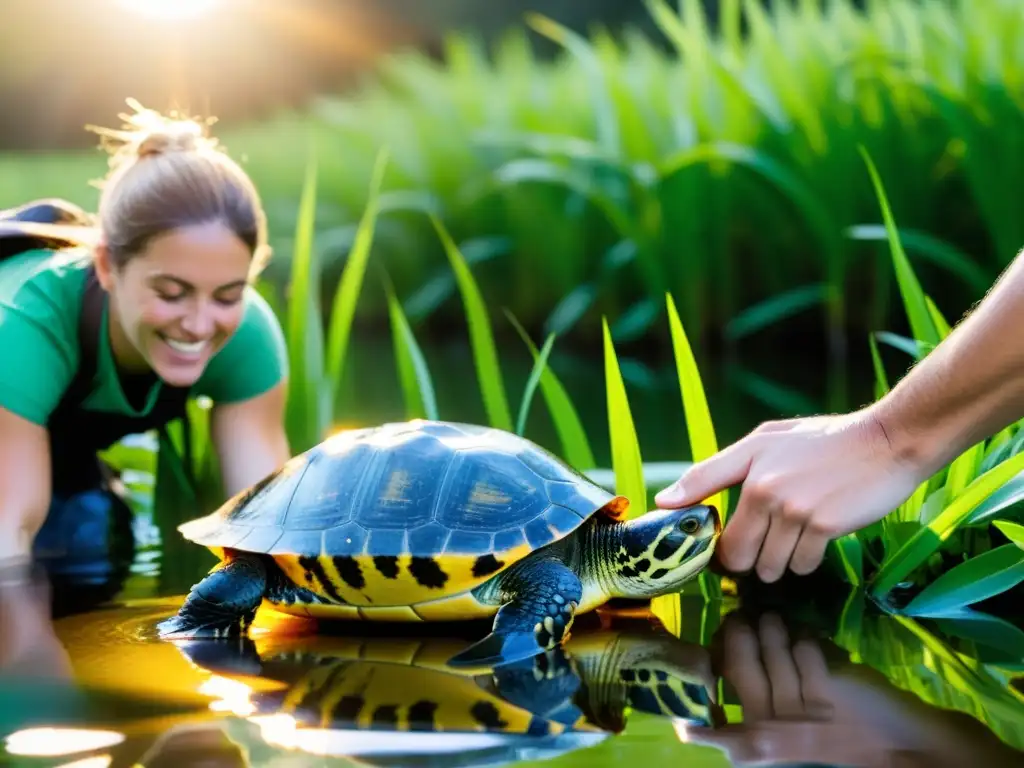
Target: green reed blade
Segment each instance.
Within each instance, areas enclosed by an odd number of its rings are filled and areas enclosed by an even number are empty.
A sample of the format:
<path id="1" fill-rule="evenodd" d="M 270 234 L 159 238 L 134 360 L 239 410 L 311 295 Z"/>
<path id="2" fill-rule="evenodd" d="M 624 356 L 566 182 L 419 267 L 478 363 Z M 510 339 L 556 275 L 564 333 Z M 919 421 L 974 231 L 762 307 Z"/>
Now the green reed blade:
<path id="1" fill-rule="evenodd" d="M 964 696 L 973 705 L 971 714 L 985 722 L 991 722 L 990 718 L 1009 717 L 1019 723 L 1019 705 L 1012 693 L 994 679 L 982 665 L 953 651 L 946 642 L 930 632 L 913 618 L 895 614 L 891 619 L 913 634 L 915 642 L 914 655 L 918 664 L 922 663 L 951 688 Z M 889 665 L 890 675 L 895 667 L 909 669 L 917 666 L 909 659 L 901 659 L 899 663 Z M 921 693 L 921 697 L 926 701 L 934 701 L 934 697 Z M 923 653 L 932 658 L 921 657 Z M 963 710 L 963 705 L 954 707 Z"/>
<path id="2" fill-rule="evenodd" d="M 602 317 L 604 341 L 604 358 L 607 410 L 613 470 L 615 474 L 616 492 L 628 498 L 630 502 L 630 518 L 645 514 L 647 506 L 647 491 L 644 479 L 641 451 L 623 381 L 606 317 Z"/>
<path id="3" fill-rule="evenodd" d="M 499 189 L 528 183 L 549 184 L 558 186 L 585 199 L 604 215 L 608 221 L 622 237 L 632 237 L 637 226 L 632 215 L 598 184 L 580 171 L 543 158 L 519 158 L 503 164 L 482 180 L 471 180 L 460 195 L 460 202 L 467 206 L 475 203 L 484 195 Z"/>
<path id="4" fill-rule="evenodd" d="M 960 493 L 970 480 L 976 475 L 985 450 L 985 442 L 981 441 L 964 452 L 952 462 L 948 470 L 946 482 L 944 488 L 947 494 L 947 498 L 953 498 Z M 924 296 L 928 312 L 940 341 L 946 338 L 951 331 L 950 326 L 929 296 Z"/>
<path id="5" fill-rule="evenodd" d="M 899 583 L 905 579 L 933 553 L 964 523 L 979 504 L 1024 469 L 1024 454 L 1017 454 L 975 479 L 934 519 L 915 533 L 901 548 L 885 561 L 872 580 L 871 592 L 876 596 L 883 596 Z"/>
<path id="6" fill-rule="evenodd" d="M 595 111 L 593 127 L 598 137 L 598 142 L 603 151 L 611 155 L 618 155 L 621 140 L 618 114 L 606 83 L 601 63 L 592 45 L 583 37 L 552 19 L 535 12 L 526 12 L 525 17 L 527 24 L 540 34 L 563 46 L 579 63 L 586 78 L 591 102 Z"/>
<path id="7" fill-rule="evenodd" d="M 928 308 L 924 292 L 903 249 L 884 188 L 874 163 L 864 146 L 858 146 L 859 150 L 867 167 L 885 223 L 894 267 L 906 313 L 915 340 L 937 345 L 940 340 L 939 333 L 935 326 Z"/>
<path id="8" fill-rule="evenodd" d="M 731 341 L 737 341 L 789 318 L 823 302 L 828 296 L 827 286 L 821 284 L 814 284 L 795 288 L 772 296 L 765 300 L 745 309 L 730 320 L 724 330 L 724 337 Z"/>
<path id="9" fill-rule="evenodd" d="M 979 294 L 984 294 L 991 286 L 991 277 L 976 261 L 959 249 L 925 232 L 903 228 L 897 228 L 896 235 L 905 249 L 916 252 L 918 256 L 944 268 L 970 286 L 972 290 Z M 849 238 L 859 241 L 889 241 L 889 234 L 885 225 L 857 225 L 847 229 L 846 233 Z"/>
<path id="10" fill-rule="evenodd" d="M 371 180 L 368 198 L 355 240 L 347 258 L 334 298 L 327 349 L 327 385 L 332 409 L 337 407 L 336 398 L 342 383 L 346 353 L 352 324 L 372 246 L 378 213 L 378 199 L 388 159 L 388 150 L 381 150 L 378 154 Z"/>
<path id="11" fill-rule="evenodd" d="M 1006 658 L 1024 659 L 1024 630 L 1005 620 L 995 616 L 967 608 L 956 610 L 931 619 L 938 630 L 947 636 L 962 638 L 978 645 L 998 651 Z"/>
<path id="12" fill-rule="evenodd" d="M 718 450 L 717 440 L 711 415 L 698 367 L 671 294 L 666 294 L 666 300 L 670 330 L 678 380 L 693 462 L 702 461 L 714 455 Z M 723 489 L 706 501 L 718 508 L 724 524 L 728 507 L 728 490 Z"/>
<path id="13" fill-rule="evenodd" d="M 455 275 L 461 293 L 469 331 L 474 360 L 486 412 L 491 426 L 512 432 L 513 425 L 499 364 L 488 312 L 478 286 L 466 261 L 439 218 L 431 214 L 430 218 L 433 223 Z"/>
<path id="14" fill-rule="evenodd" d="M 1008 521 L 994 521 L 993 525 L 997 528 L 1014 544 L 1019 548 L 1024 549 L 1024 525 Z"/>
<path id="15" fill-rule="evenodd" d="M 286 406 L 286 427 L 290 445 L 295 452 L 302 452 L 320 441 L 327 415 L 323 413 L 321 387 L 324 359 L 320 305 L 319 267 L 313 245 L 315 226 L 317 187 L 317 167 L 315 159 L 311 157 L 303 185 L 296 225 L 294 249 L 292 255 L 287 336 L 289 356 L 289 395 Z"/>
<path id="16" fill-rule="evenodd" d="M 608 418 L 613 469 L 615 476 L 615 492 L 627 497 L 631 503 L 629 517 L 634 518 L 646 514 L 647 494 L 641 451 L 607 319 L 602 316 Z M 653 598 L 650 603 L 651 613 L 661 621 L 668 631 L 675 633 L 681 629 L 681 598 L 679 594 L 670 594 Z M 709 575 L 704 571 L 698 577 L 702 592 L 707 596 L 716 592 L 716 583 L 709 584 Z"/>
<path id="17" fill-rule="evenodd" d="M 856 533 L 849 533 L 833 541 L 831 548 L 838 563 L 840 572 L 848 583 L 854 586 L 860 586 L 863 582 L 863 548 L 860 540 Z"/>
<path id="18" fill-rule="evenodd" d="M 945 339 L 951 332 L 951 326 L 942 314 L 931 298 L 927 293 L 924 297 L 928 311 L 940 340 Z"/>
<path id="19" fill-rule="evenodd" d="M 979 471 L 984 472 L 1020 450 L 1024 442 L 1024 432 L 1014 425 L 1009 425 L 995 435 L 988 441 L 985 451 L 985 455 L 979 466 Z"/>
<path id="20" fill-rule="evenodd" d="M 434 420 L 439 419 L 433 382 L 425 358 L 399 302 L 389 279 L 384 282 L 388 303 L 394 351 L 408 419 L 422 418 Z"/>
<path id="21" fill-rule="evenodd" d="M 568 463 L 580 471 L 587 471 L 597 467 L 584 427 L 575 407 L 562 384 L 549 365 L 545 365 L 540 376 L 540 386 L 562 445 L 563 457 Z M 535 361 L 539 358 L 538 350 L 523 327 L 514 315 L 506 309 L 505 314 L 530 351 Z"/>
<path id="22" fill-rule="evenodd" d="M 1024 551 L 1014 544 L 1008 544 L 988 551 L 964 561 L 938 577 L 929 584 L 901 610 L 905 615 L 934 617 L 957 611 L 964 607 L 1000 594 L 1024 581 Z"/>
<path id="23" fill-rule="evenodd" d="M 878 348 L 875 334 L 869 334 L 869 343 L 875 376 L 875 399 L 879 401 L 890 389 L 886 373 Z"/>
<path id="24" fill-rule="evenodd" d="M 522 436 L 525 432 L 526 421 L 535 391 L 547 364 L 547 360 L 556 337 L 552 332 L 547 338 L 540 354 L 536 359 L 525 387 L 519 410 L 516 426 L 516 433 Z"/>
<path id="25" fill-rule="evenodd" d="M 874 332 L 874 337 L 879 341 L 903 352 L 916 360 L 920 359 L 934 348 L 933 346 L 921 341 L 916 341 L 900 335 L 885 331 Z"/>

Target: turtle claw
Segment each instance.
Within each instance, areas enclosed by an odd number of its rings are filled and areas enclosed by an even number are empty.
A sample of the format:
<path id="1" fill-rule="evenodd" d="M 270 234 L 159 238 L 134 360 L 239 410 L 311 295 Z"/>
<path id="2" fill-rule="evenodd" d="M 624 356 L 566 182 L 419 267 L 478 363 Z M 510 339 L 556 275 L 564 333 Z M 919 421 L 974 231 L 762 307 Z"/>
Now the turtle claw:
<path id="1" fill-rule="evenodd" d="M 193 587 L 185 599 L 178 613 L 157 625 L 157 631 L 162 639 L 179 639 L 230 638 L 243 634 L 252 622 L 262 599 L 266 583 L 265 571 L 258 559 L 243 555 L 214 571 Z"/>
<path id="2" fill-rule="evenodd" d="M 493 632 L 448 660 L 448 665 L 454 667 L 466 667 L 473 666 L 496 667 L 531 658 L 547 650 L 538 644 L 535 634 L 531 632 L 515 632 L 500 634 Z"/>
<path id="3" fill-rule="evenodd" d="M 566 639 L 582 594 L 582 587 L 577 576 L 562 562 L 550 558 L 519 567 L 504 576 L 503 585 L 515 596 L 499 608 L 495 616 L 492 632 L 448 661 L 450 666 L 496 666 L 527 659 L 560 646 Z"/>
<path id="4" fill-rule="evenodd" d="M 243 634 L 248 624 L 243 617 L 220 617 L 214 616 L 208 621 L 200 623 L 193 617 L 186 617 L 179 614 L 159 623 L 156 627 L 159 635 L 163 639 L 173 640 L 182 639 L 219 639 L 235 637 Z"/>

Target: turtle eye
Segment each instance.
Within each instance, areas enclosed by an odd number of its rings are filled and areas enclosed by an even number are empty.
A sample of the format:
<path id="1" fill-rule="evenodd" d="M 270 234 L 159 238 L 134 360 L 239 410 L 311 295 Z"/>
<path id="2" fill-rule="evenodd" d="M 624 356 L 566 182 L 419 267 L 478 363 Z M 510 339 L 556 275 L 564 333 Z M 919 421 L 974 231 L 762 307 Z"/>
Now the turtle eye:
<path id="1" fill-rule="evenodd" d="M 683 520 L 680 527 L 683 532 L 687 534 L 692 534 L 696 533 L 699 527 L 699 521 L 692 517 L 690 517 Z"/>

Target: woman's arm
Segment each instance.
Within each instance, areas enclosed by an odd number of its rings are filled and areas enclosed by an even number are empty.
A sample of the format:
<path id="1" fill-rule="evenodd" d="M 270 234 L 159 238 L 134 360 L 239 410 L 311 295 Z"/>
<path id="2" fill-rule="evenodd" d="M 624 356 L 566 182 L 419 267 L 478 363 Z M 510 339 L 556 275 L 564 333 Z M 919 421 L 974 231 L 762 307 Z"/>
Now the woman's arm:
<path id="1" fill-rule="evenodd" d="M 46 517 L 51 497 L 51 472 L 49 438 L 45 428 L 0 407 L 0 567 L 30 563 L 33 542 Z"/>
<path id="2" fill-rule="evenodd" d="M 214 407 L 211 419 L 211 433 L 219 458 L 226 494 L 231 496 L 250 486 L 284 464 L 291 456 L 284 425 L 284 417 L 287 388 L 286 381 L 282 381 L 267 392 L 243 401 L 221 404 Z"/>

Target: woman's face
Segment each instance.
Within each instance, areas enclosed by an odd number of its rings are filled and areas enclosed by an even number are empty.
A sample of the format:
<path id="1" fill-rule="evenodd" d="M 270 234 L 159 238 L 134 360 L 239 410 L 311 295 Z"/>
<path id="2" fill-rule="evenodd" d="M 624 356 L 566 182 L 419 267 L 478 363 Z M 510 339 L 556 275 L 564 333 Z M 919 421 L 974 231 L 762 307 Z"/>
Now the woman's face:
<path id="1" fill-rule="evenodd" d="M 251 254 L 242 240 L 219 221 L 183 227 L 153 239 L 143 252 L 131 258 L 122 269 L 114 268 L 102 246 L 97 254 L 97 275 L 110 296 L 111 320 L 111 341 L 117 363 L 128 370 L 139 371 L 149 367 L 169 385 L 190 386 L 199 379 L 212 356 L 226 344 L 241 322 L 243 311 L 243 297 L 251 262 Z"/>

